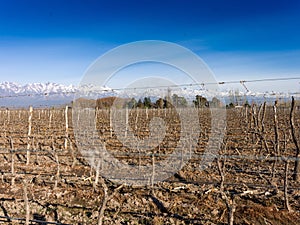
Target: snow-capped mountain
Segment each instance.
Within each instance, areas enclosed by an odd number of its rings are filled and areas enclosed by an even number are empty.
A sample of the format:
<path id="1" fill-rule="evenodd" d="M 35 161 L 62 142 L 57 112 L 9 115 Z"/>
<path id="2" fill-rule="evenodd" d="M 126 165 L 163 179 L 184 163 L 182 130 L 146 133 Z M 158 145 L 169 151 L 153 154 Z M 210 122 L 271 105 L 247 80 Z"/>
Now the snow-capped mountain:
<path id="1" fill-rule="evenodd" d="M 59 105 L 66 104 L 70 102 L 74 99 L 74 94 L 77 90 L 76 86 L 70 85 L 65 85 L 53 83 L 47 82 L 49 83 L 31 83 L 23 85 L 13 82 L 2 82 L 0 85 L 0 107 L 26 107 L 30 105 L 35 107 L 40 106 L 54 106 Z"/>
<path id="2" fill-rule="evenodd" d="M 21 85 L 17 83 L 11 82 L 3 82 L 1 83 L 0 84 L 0 94 L 3 95 L 11 95 L 16 94 L 14 95 L 25 94 L 41 94 L 62 93 L 71 93 L 76 91 L 76 87 L 72 85 L 68 85 L 68 86 L 60 84 L 53 83 L 47 82 L 49 83 L 30 83 L 25 85 Z"/>
<path id="3" fill-rule="evenodd" d="M 6 94 L 13 94 L 18 93 L 22 86 L 16 83 L 12 82 L 4 82 L 0 83 L 0 93 L 1 95 Z"/>
<path id="4" fill-rule="evenodd" d="M 69 103 L 76 98 L 83 97 L 99 98 L 107 96 L 111 96 L 115 94 L 115 93 L 111 88 L 107 87 L 100 87 L 92 84 L 84 85 L 77 87 L 73 85 L 65 85 L 54 83 L 46 82 L 48 83 L 31 83 L 23 85 L 13 82 L 0 82 L 0 107 L 26 107 L 30 105 L 43 107 L 46 106 L 55 106 Z"/>
<path id="5" fill-rule="evenodd" d="M 291 94 L 298 97 L 300 93 L 291 93 L 263 92 L 244 92 L 234 93 L 229 90 L 224 90 L 217 92 L 211 92 L 204 89 L 200 89 L 189 87 L 185 88 L 169 89 L 168 88 L 163 90 L 159 88 L 158 89 L 152 88 L 148 90 L 144 89 L 114 90 L 108 87 L 104 87 L 93 84 L 88 84 L 77 87 L 73 85 L 65 85 L 54 83 L 31 83 L 23 85 L 12 82 L 2 82 L 0 85 L 0 107 L 26 107 L 30 105 L 43 107 L 46 106 L 56 106 L 70 103 L 73 100 L 79 98 L 88 98 L 95 99 L 110 96 L 115 96 L 125 98 L 130 98 L 132 97 L 137 99 L 147 97 L 154 99 L 170 95 L 176 94 L 179 96 L 184 97 L 191 102 L 194 100 L 196 95 L 202 95 L 210 100 L 213 96 L 214 97 L 230 102 L 234 95 L 240 99 L 247 100 L 265 101 L 266 99 L 273 100 L 279 97 L 284 98 L 289 98 Z"/>

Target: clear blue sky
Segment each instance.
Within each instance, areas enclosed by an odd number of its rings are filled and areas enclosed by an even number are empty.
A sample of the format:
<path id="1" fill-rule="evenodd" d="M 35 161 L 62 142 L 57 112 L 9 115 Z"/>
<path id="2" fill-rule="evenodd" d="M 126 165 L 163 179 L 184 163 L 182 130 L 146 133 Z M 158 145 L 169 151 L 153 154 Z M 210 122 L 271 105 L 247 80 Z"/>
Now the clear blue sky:
<path id="1" fill-rule="evenodd" d="M 205 1 L 173 0 L 164 1 L 138 0 L 134 1 L 128 0 L 109 0 L 105 1 L 97 0 L 74 0 L 70 1 L 52 0 L 19 0 L 2 0 L 0 4 L 0 81 L 12 81 L 21 83 L 36 82 L 54 82 L 66 84 L 78 84 L 84 72 L 92 61 L 108 50 L 121 44 L 139 40 L 161 40 L 174 42 L 183 45 L 198 54 L 205 61 L 215 74 L 218 81 L 275 77 L 300 76 L 300 1 L 256 0 L 209 0 Z"/>

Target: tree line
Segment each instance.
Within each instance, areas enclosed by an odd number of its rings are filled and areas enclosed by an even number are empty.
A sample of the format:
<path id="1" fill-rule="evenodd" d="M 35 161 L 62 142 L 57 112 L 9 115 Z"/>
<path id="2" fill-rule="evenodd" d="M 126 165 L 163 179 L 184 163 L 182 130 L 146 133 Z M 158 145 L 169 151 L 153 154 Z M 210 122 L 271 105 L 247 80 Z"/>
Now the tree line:
<path id="1" fill-rule="evenodd" d="M 137 100 L 134 98 L 129 99 L 125 99 L 114 97 L 109 97 L 98 99 L 96 101 L 96 108 L 110 108 L 113 104 L 119 108 L 146 108 L 151 109 L 156 108 L 160 109 L 177 107 L 175 108 L 184 108 L 189 106 L 189 104 L 185 97 L 179 96 L 177 94 L 173 94 L 171 97 L 159 98 L 154 100 L 148 97 L 141 98 Z M 200 95 L 196 95 L 192 103 L 195 108 L 218 107 L 222 105 L 221 101 L 215 97 L 210 101 L 206 98 Z"/>

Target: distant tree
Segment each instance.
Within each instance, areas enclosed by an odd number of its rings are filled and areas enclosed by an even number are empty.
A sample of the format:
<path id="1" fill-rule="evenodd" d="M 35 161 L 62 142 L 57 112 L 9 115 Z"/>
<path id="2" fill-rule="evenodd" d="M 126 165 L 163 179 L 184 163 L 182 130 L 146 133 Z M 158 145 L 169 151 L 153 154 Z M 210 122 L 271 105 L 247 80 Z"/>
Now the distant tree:
<path id="1" fill-rule="evenodd" d="M 178 96 L 177 94 L 173 94 L 172 98 L 173 104 L 175 107 L 186 107 L 187 105 L 187 100 L 183 97 Z"/>
<path id="2" fill-rule="evenodd" d="M 137 102 L 135 98 L 131 98 L 131 100 L 127 103 L 127 107 L 130 108 L 136 108 L 137 106 Z"/>
<path id="3" fill-rule="evenodd" d="M 247 99 L 244 104 L 244 107 L 251 107 Z"/>
<path id="4" fill-rule="evenodd" d="M 234 103 L 231 102 L 229 105 L 226 105 L 226 108 L 234 108 L 235 107 Z"/>
<path id="5" fill-rule="evenodd" d="M 144 108 L 144 104 L 140 98 L 137 103 L 137 107 L 140 108 Z"/>
<path id="6" fill-rule="evenodd" d="M 156 102 L 156 104 L 155 102 L 156 107 L 161 109 L 164 108 L 164 103 L 165 105 L 164 100 L 165 99 L 159 98 Z"/>
<path id="7" fill-rule="evenodd" d="M 178 107 L 179 103 L 179 96 L 177 94 L 173 94 L 172 97 L 173 105 L 176 107 Z"/>
<path id="8" fill-rule="evenodd" d="M 145 108 L 151 108 L 152 107 L 152 103 L 150 97 L 146 97 L 145 96 L 144 101 L 143 103 Z"/>
<path id="9" fill-rule="evenodd" d="M 165 96 L 164 103 L 164 108 L 171 108 L 172 106 L 172 102 L 170 97 L 168 95 L 166 98 Z"/>
<path id="10" fill-rule="evenodd" d="M 196 108 L 201 108 L 210 106 L 209 105 L 209 104 L 206 98 L 199 95 L 196 95 L 196 100 L 193 100 L 193 102 Z"/>
<path id="11" fill-rule="evenodd" d="M 211 106 L 209 107 L 220 107 L 222 104 L 220 100 L 218 98 L 214 97 L 213 97 L 209 105 Z"/>

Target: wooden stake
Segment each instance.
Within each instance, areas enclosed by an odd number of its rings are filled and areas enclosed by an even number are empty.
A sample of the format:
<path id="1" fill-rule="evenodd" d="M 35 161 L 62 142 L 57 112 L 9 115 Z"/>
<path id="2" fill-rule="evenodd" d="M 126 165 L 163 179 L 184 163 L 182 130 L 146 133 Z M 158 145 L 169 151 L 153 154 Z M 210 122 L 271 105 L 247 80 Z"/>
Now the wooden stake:
<path id="1" fill-rule="evenodd" d="M 26 165 L 29 165 L 30 161 L 30 145 L 31 147 L 30 143 L 31 135 L 32 125 L 32 121 L 33 109 L 31 105 L 29 108 L 28 126 L 28 135 L 27 142 L 28 140 L 27 146 L 26 161 Z"/>
<path id="2" fill-rule="evenodd" d="M 15 170 L 14 166 L 15 158 L 14 146 L 12 138 L 10 136 L 10 140 L 11 156 L 11 172 L 12 176 L 11 181 L 11 185 L 14 186 L 15 184 Z"/>
<path id="3" fill-rule="evenodd" d="M 274 153 L 275 156 L 279 156 L 279 137 L 278 126 L 277 109 L 277 102 L 276 100 L 273 106 L 274 116 L 274 126 L 275 136 Z M 272 182 L 274 182 L 275 171 L 277 160 L 276 158 L 273 162 L 272 169 Z"/>
<path id="4" fill-rule="evenodd" d="M 285 163 L 285 172 L 284 187 L 284 193 L 285 207 L 290 213 L 292 210 L 289 204 L 288 194 L 287 189 L 288 191 L 288 160 L 286 160 Z"/>
<path id="5" fill-rule="evenodd" d="M 28 200 L 27 187 L 27 182 L 26 178 L 23 182 L 23 186 L 24 198 L 24 202 L 26 215 L 25 222 L 26 225 L 29 225 L 30 219 L 30 209 Z"/>
<path id="6" fill-rule="evenodd" d="M 68 132 L 68 126 L 69 128 L 68 123 L 68 106 L 66 106 L 65 109 L 65 137 L 64 148 L 67 149 L 68 143 L 68 135 L 69 137 Z"/>
<path id="7" fill-rule="evenodd" d="M 125 138 L 127 138 L 128 126 L 129 118 L 128 111 L 128 107 L 126 107 L 125 111 L 126 115 L 124 116 L 126 117 L 125 120 L 126 125 L 125 130 Z"/>
<path id="8" fill-rule="evenodd" d="M 55 151 L 55 157 L 57 165 L 57 169 L 55 182 L 54 189 L 56 189 L 57 188 L 60 177 L 60 170 L 59 159 L 57 154 Z"/>
<path id="9" fill-rule="evenodd" d="M 293 141 L 295 145 L 296 149 L 296 158 L 294 170 L 293 175 L 293 179 L 296 181 L 300 181 L 300 161 L 299 163 L 300 157 L 300 150 L 299 145 L 297 139 L 294 122 L 294 116 L 295 104 L 294 97 L 292 97 L 291 109 L 290 114 L 290 122 L 292 135 Z"/>

